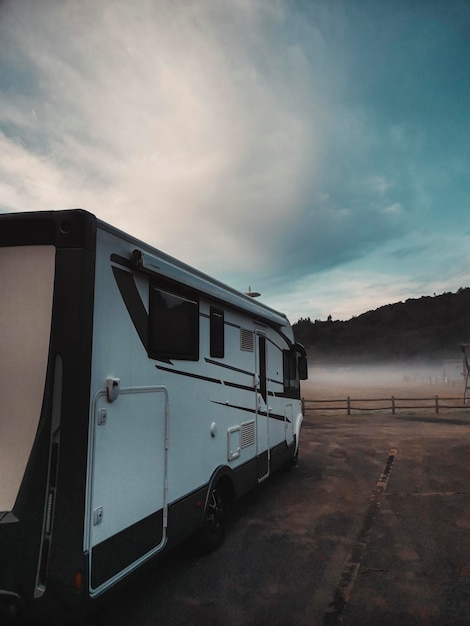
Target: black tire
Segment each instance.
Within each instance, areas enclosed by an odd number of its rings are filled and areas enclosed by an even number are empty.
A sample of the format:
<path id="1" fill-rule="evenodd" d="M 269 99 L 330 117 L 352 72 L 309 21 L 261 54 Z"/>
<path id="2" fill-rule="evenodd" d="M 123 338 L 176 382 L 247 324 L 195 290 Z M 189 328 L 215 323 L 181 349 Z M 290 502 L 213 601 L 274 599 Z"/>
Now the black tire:
<path id="1" fill-rule="evenodd" d="M 217 549 L 223 542 L 225 534 L 227 518 L 227 499 L 226 494 L 222 488 L 217 485 L 211 488 L 207 502 L 206 508 L 204 514 L 203 526 L 200 535 L 200 546 L 203 553 L 208 554 Z"/>
<path id="2" fill-rule="evenodd" d="M 297 448 L 297 452 L 285 463 L 284 468 L 287 472 L 291 472 L 293 468 L 297 466 L 299 457 L 299 451 Z"/>
<path id="3" fill-rule="evenodd" d="M 291 458 L 290 463 L 291 467 L 294 467 L 298 465 L 299 455 L 299 451 L 298 448 L 294 456 Z"/>

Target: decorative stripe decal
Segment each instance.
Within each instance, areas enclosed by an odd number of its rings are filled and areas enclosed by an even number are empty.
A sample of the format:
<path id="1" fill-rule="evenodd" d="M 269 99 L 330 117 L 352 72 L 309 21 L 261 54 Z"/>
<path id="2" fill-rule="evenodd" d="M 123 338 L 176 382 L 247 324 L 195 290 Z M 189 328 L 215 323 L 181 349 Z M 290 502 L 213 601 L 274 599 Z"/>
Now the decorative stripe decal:
<path id="1" fill-rule="evenodd" d="M 236 388 L 242 390 L 249 391 L 253 392 L 256 391 L 253 386 L 248 386 L 228 381 L 223 381 L 224 385 L 228 387 Z"/>
<path id="2" fill-rule="evenodd" d="M 252 376 L 255 374 L 251 371 L 244 370 L 230 365 L 207 358 L 205 358 L 205 361 L 210 364 L 227 369 L 231 370 L 232 371 Z"/>
<path id="3" fill-rule="evenodd" d="M 222 384 L 221 380 L 201 375 L 197 374 L 174 369 L 156 365 L 155 367 L 160 370 L 184 376 L 218 384 Z"/>
<path id="4" fill-rule="evenodd" d="M 214 404 L 239 410 L 254 414 L 256 414 L 256 408 L 250 408 L 232 404 L 223 402 L 216 401 L 212 401 Z M 286 421 L 290 423 L 290 421 L 288 418 L 281 415 L 275 414 L 271 412 L 263 411 L 258 411 L 259 415 L 271 418 L 277 421 Z"/>
<path id="5" fill-rule="evenodd" d="M 136 286 L 133 274 L 119 268 L 112 266 L 113 273 L 123 300 L 136 330 L 143 345 L 148 353 L 148 315 Z"/>
<path id="6" fill-rule="evenodd" d="M 156 365 L 155 367 L 160 370 L 178 375 L 214 383 L 241 390 L 255 393 L 256 389 L 252 386 L 244 385 L 230 381 L 218 379 L 190 372 L 186 372 L 167 367 Z M 274 398 L 277 398 L 285 397 L 284 394 L 279 394 L 269 390 L 268 395 Z M 228 366 L 224 366 L 230 369 L 235 369 L 235 371 L 240 371 Z M 251 372 L 250 375 L 254 375 Z"/>

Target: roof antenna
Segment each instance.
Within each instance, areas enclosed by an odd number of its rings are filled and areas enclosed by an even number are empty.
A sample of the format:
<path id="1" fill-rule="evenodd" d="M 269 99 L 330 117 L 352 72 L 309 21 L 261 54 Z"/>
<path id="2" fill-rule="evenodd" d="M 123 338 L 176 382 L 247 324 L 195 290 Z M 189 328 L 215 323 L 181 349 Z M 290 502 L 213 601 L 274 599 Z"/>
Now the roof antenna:
<path id="1" fill-rule="evenodd" d="M 246 295 L 253 298 L 258 297 L 261 295 L 259 292 L 256 292 L 251 290 L 251 285 L 250 287 L 249 285 L 247 293 L 246 291 L 245 294 Z"/>

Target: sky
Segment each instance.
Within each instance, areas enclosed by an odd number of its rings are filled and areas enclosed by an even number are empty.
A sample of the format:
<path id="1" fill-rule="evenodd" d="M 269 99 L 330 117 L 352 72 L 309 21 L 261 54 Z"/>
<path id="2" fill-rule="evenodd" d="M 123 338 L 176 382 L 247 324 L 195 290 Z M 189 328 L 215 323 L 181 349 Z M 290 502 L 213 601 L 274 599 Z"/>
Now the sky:
<path id="1" fill-rule="evenodd" d="M 180 0 L 0 0 L 0 212 L 80 208 L 242 291 L 259 291 L 263 302 L 286 313 L 293 323 L 300 318 L 345 320 L 382 305 L 470 286 L 470 3 L 466 0 Z"/>

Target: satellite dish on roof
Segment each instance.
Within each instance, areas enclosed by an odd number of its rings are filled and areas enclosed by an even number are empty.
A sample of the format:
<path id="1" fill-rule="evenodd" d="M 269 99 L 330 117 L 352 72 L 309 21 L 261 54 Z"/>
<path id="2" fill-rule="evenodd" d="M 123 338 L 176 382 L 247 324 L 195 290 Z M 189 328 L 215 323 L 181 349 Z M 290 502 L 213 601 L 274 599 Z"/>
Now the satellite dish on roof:
<path id="1" fill-rule="evenodd" d="M 253 298 L 258 297 L 261 295 L 259 292 L 256 292 L 251 290 L 251 286 L 249 286 L 248 290 L 249 291 L 245 292 L 245 296 L 246 295 Z"/>

